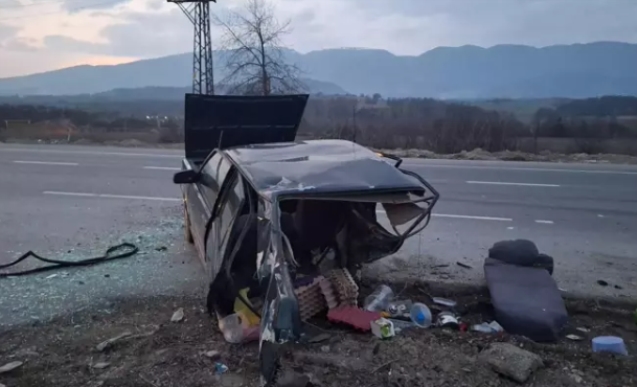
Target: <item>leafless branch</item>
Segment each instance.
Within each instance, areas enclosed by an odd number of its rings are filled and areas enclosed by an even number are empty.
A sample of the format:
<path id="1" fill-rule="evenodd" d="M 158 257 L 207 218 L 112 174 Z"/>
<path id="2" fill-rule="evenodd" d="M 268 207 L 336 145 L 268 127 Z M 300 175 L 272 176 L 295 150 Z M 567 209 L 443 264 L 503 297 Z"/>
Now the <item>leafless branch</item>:
<path id="1" fill-rule="evenodd" d="M 285 48 L 281 40 L 282 36 L 290 32 L 290 20 L 280 23 L 275 16 L 274 7 L 266 0 L 248 0 L 244 9 L 238 12 L 231 12 L 223 17 L 217 15 L 213 16 L 213 22 L 224 31 L 221 41 L 222 52 L 225 56 L 225 76 L 222 83 L 228 87 L 228 92 L 234 94 L 255 94 L 266 95 L 274 93 L 293 93 L 303 91 L 307 89 L 300 79 L 301 70 L 294 64 L 286 63 L 284 52 Z"/>

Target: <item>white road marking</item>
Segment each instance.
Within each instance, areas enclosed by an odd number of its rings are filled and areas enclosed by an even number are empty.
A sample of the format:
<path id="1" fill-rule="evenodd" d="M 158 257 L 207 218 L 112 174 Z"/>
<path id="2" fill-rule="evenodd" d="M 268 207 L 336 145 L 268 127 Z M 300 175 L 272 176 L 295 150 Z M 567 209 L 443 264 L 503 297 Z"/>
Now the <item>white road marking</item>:
<path id="1" fill-rule="evenodd" d="M 439 214 L 432 214 L 432 217 L 450 218 L 465 219 L 478 220 L 495 221 L 499 221 L 510 222 L 514 220 L 510 218 L 480 216 L 461 215 L 449 214 L 441 214 L 437 213 Z"/>
<path id="2" fill-rule="evenodd" d="M 142 168 L 150 170 L 161 170 L 174 171 L 178 171 L 182 169 L 178 167 L 170 167 L 152 166 L 145 166 Z"/>
<path id="3" fill-rule="evenodd" d="M 70 162 L 63 162 L 43 161 L 31 161 L 19 160 L 15 160 L 14 163 L 19 164 L 30 164 L 45 165 L 49 165 L 70 166 L 76 166 L 80 165 L 78 163 Z"/>
<path id="4" fill-rule="evenodd" d="M 69 150 L 40 149 L 18 148 L 12 148 L 0 147 L 0 151 L 30 152 L 39 153 L 66 154 L 65 155 L 79 154 L 90 155 L 119 156 L 144 157 L 171 158 L 184 158 L 184 154 L 172 154 L 150 153 L 117 152 L 111 151 L 95 151 Z"/>
<path id="5" fill-rule="evenodd" d="M 506 162 L 502 162 L 502 164 L 497 166 L 479 165 L 469 165 L 461 163 L 457 165 L 443 164 L 424 162 L 420 162 L 408 159 L 404 159 L 404 165 L 420 166 L 434 168 L 451 168 L 474 169 L 502 170 L 509 171 L 553 172 L 574 173 L 603 174 L 637 175 L 637 172 L 630 171 L 610 170 L 593 170 L 575 169 L 553 168 L 514 167 L 507 167 Z"/>
<path id="6" fill-rule="evenodd" d="M 179 198 L 158 197 L 148 196 L 121 195 L 113 194 L 99 194 L 91 193 L 73 192 L 51 191 L 44 191 L 43 194 L 46 195 L 71 196 L 78 197 L 110 198 L 115 199 L 129 199 L 136 200 L 159 201 L 167 201 L 178 202 L 183 200 Z"/>
<path id="7" fill-rule="evenodd" d="M 446 214 L 435 213 L 430 215 L 433 217 L 448 218 L 466 219 L 477 220 L 498 221 L 502 221 L 509 222 L 514 220 L 510 218 L 479 216 L 464 215 Z M 384 214 L 387 212 L 383 210 L 378 210 L 375 212 Z"/>
<path id="8" fill-rule="evenodd" d="M 560 187 L 560 185 L 554 184 L 547 184 L 529 183 L 525 183 L 505 182 L 501 182 L 479 181 L 466 181 L 466 183 L 471 184 L 477 184 L 498 185 L 521 186 L 544 187 Z"/>
<path id="9" fill-rule="evenodd" d="M 554 224 L 554 222 L 550 220 L 535 220 L 536 223 L 543 224 Z"/>

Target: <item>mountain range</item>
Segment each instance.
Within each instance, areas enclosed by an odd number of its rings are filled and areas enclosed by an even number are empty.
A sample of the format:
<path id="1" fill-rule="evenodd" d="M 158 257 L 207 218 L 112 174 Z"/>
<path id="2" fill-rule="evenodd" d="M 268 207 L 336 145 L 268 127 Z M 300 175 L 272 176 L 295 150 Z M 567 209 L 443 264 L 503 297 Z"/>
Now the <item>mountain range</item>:
<path id="1" fill-rule="evenodd" d="M 469 46 L 436 48 L 417 56 L 398 56 L 384 50 L 368 49 L 331 49 L 301 53 L 291 50 L 284 51 L 286 60 L 299 66 L 303 71 L 303 79 L 312 93 L 335 94 L 380 94 L 385 97 L 426 97 L 450 99 L 517 98 L 545 98 L 554 97 L 581 98 L 605 95 L 637 95 L 637 44 L 614 42 L 598 42 L 585 44 L 559 45 L 538 48 L 520 45 L 499 45 L 488 48 Z M 116 89 L 130 89 L 154 87 L 179 89 L 166 92 L 175 94 L 188 87 L 191 77 L 192 55 L 188 53 L 112 66 L 93 66 L 85 65 L 18 77 L 0 79 L 0 95 L 64 95 L 101 93 Z M 215 52 L 215 79 L 223 79 L 223 53 Z"/>

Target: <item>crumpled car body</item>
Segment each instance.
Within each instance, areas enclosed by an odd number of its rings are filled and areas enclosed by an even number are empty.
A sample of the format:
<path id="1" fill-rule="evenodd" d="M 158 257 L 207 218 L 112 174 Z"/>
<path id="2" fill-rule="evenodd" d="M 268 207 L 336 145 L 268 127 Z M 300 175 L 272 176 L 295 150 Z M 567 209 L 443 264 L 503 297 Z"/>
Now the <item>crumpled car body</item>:
<path id="1" fill-rule="evenodd" d="M 432 209 L 440 196 L 435 189 L 416 173 L 401 168 L 401 160 L 379 154 L 355 143 L 343 140 L 311 140 L 244 144 L 213 150 L 199 166 L 184 158 L 183 172 L 175 174 L 174 182 L 182 185 L 185 206 L 187 237 L 193 240 L 210 279 L 210 287 L 207 300 L 209 311 L 222 318 L 231 313 L 240 289 L 249 288 L 249 293 L 263 301 L 260 313 L 260 368 L 264 384 L 271 384 L 276 380 L 280 347 L 287 343 L 297 342 L 301 337 L 303 330 L 294 283 L 299 276 L 320 274 L 327 268 L 346 268 L 357 278 L 363 266 L 397 252 L 407 238 L 417 234 L 428 224 Z"/>

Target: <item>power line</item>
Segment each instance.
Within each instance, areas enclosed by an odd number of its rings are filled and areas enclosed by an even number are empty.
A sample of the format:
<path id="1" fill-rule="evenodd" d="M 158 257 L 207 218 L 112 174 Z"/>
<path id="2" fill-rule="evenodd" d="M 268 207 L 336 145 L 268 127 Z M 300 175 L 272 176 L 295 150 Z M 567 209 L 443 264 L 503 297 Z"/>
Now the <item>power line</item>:
<path id="1" fill-rule="evenodd" d="M 12 17 L 4 18 L 0 18 L 0 21 L 9 21 L 13 20 L 30 18 L 34 17 L 61 14 L 65 14 L 70 12 L 79 11 L 92 8 L 97 6 L 110 5 L 114 5 L 121 2 L 121 0 L 111 0 L 98 3 L 94 3 L 82 6 L 75 7 L 66 9 L 61 11 L 45 12 L 35 13 L 27 15 L 23 15 Z"/>

